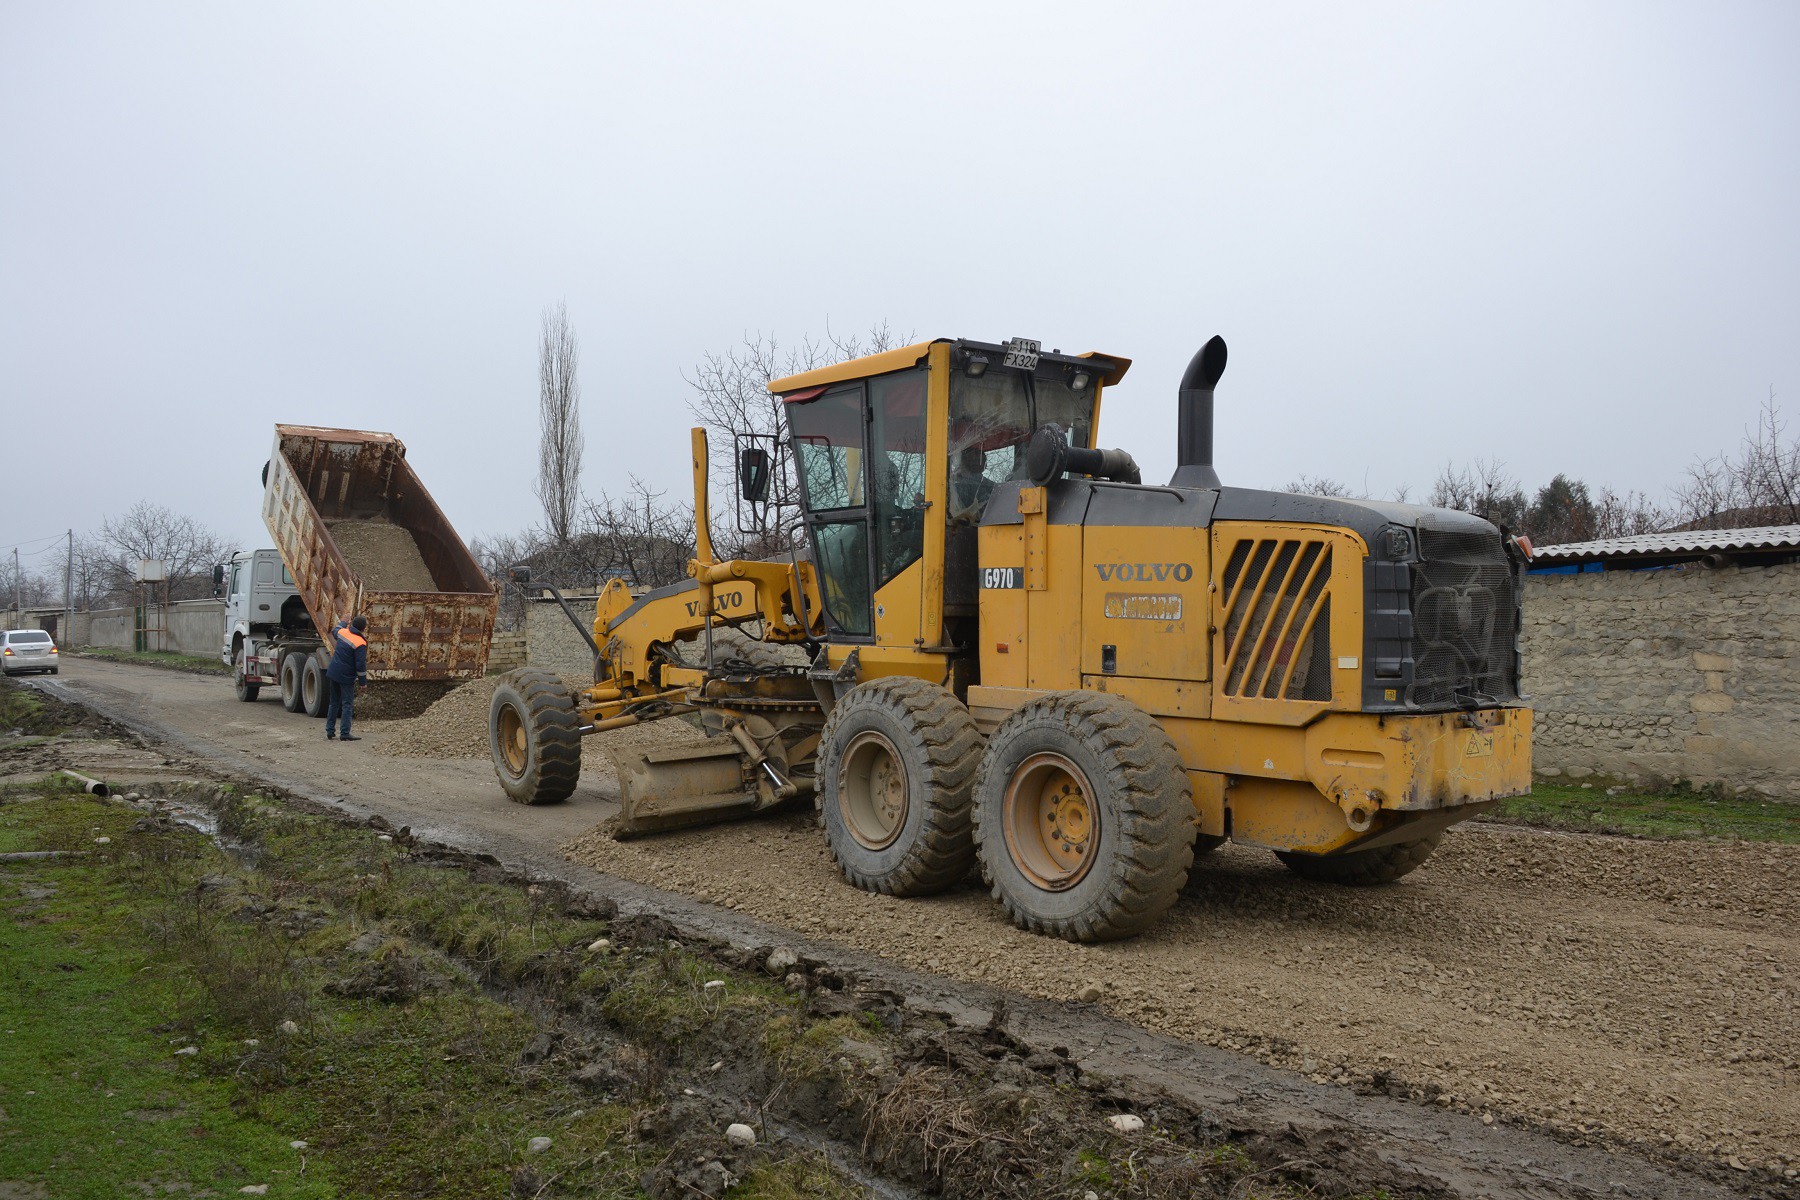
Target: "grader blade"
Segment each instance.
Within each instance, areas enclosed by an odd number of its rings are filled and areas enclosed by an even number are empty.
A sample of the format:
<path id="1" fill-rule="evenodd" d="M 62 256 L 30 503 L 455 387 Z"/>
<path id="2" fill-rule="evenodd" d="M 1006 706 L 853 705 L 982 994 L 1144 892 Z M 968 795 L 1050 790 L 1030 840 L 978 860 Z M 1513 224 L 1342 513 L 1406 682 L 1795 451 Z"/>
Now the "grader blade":
<path id="1" fill-rule="evenodd" d="M 610 751 L 620 781 L 621 811 L 613 834 L 622 839 L 749 816 L 758 806 L 758 794 L 745 786 L 744 753 L 736 741 L 725 737 L 714 744 L 648 751 Z"/>

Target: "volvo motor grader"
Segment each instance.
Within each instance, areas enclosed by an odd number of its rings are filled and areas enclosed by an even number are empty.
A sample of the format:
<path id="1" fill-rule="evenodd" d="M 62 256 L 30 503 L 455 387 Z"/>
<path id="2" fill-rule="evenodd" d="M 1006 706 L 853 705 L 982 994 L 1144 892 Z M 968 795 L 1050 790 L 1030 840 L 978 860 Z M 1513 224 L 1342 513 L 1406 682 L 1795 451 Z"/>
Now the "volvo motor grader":
<path id="1" fill-rule="evenodd" d="M 531 805 L 565 799 L 578 782 L 581 735 L 685 715 L 712 736 L 663 750 L 615 752 L 622 792 L 619 836 L 679 827 L 812 799 L 844 877 L 868 891 L 915 896 L 949 888 L 976 866 L 1017 925 L 1074 940 L 1105 940 L 1140 932 L 1176 899 L 1194 857 L 1228 840 L 1269 849 L 1302 876 L 1357 885 L 1391 881 L 1422 863 L 1447 826 L 1530 786 L 1530 715 L 1518 691 L 1522 545 L 1487 521 L 1458 511 L 1224 487 L 1212 467 L 1212 393 L 1227 361 L 1224 341 L 1215 337 L 1195 355 L 1179 385 L 1176 472 L 1166 485 L 1144 483 L 1126 451 L 1095 448 L 1103 392 L 1126 374 L 1128 359 L 1044 351 L 1033 341 L 932 340 L 771 382 L 786 415 L 786 438 L 739 447 L 739 503 L 764 506 L 791 476 L 805 544 L 776 561 L 716 560 L 710 541 L 705 435 L 693 431 L 697 548 L 687 581 L 635 596 L 617 579 L 601 591 L 591 623 L 596 679 L 580 692 L 541 670 L 516 671 L 494 692 L 489 723 L 497 775 L 511 798 Z"/>

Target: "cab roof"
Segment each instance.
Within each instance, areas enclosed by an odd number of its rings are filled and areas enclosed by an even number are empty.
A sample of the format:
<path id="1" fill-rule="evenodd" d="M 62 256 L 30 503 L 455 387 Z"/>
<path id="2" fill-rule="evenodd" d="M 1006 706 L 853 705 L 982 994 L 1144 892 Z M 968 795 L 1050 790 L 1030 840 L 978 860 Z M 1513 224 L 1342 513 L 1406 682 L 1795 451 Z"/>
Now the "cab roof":
<path id="1" fill-rule="evenodd" d="M 778 395 L 822 387 L 841 382 L 866 378 L 923 364 L 933 344 L 947 343 L 997 355 L 1004 351 L 1000 344 L 953 338 L 938 338 L 854 359 L 771 381 L 767 386 L 768 392 Z M 1130 366 L 1130 359 L 1090 351 L 1079 355 L 1064 355 L 1053 352 L 1043 352 L 1040 358 L 1054 362 L 1074 362 L 1086 360 L 1100 369 L 1100 383 L 1111 386 L 1122 378 Z"/>

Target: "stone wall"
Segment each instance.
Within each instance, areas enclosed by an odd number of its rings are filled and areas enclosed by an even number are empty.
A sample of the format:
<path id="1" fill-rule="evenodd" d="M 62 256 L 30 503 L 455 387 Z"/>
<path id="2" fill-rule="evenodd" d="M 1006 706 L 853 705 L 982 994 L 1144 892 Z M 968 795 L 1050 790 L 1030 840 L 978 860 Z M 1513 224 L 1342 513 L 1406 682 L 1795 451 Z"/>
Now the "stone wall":
<path id="1" fill-rule="evenodd" d="M 1578 778 L 1597 775 L 1649 782 L 1683 780 L 1800 801 L 1800 563 L 1773 567 L 1611 572 L 1528 576 L 1524 620 L 1524 685 L 1535 713 L 1534 762 L 1540 774 Z"/>
<path id="2" fill-rule="evenodd" d="M 594 682 L 593 653 L 575 626 L 556 603 L 533 602 L 526 607 L 524 624 L 526 659 L 531 666 L 551 670 L 572 685 L 584 687 Z M 588 597 L 570 597 L 570 606 L 578 616 L 591 620 L 594 612 L 595 598 Z"/>

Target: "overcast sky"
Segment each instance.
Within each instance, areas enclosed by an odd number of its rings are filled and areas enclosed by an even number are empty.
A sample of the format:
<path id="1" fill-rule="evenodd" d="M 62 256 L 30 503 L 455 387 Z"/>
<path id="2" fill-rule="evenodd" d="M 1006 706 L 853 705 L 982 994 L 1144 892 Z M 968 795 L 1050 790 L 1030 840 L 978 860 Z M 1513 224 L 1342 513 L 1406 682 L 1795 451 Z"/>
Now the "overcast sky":
<path id="1" fill-rule="evenodd" d="M 958 5 L 87 4 L 0 2 L 0 550 L 154 498 L 247 544 L 263 544 L 257 478 L 278 421 L 391 430 L 464 536 L 511 531 L 534 521 L 536 340 L 542 308 L 564 299 L 582 344 L 587 489 L 615 487 L 633 470 L 680 494 L 686 487 L 684 368 L 746 334 L 854 331 L 883 320 L 920 336 L 1034 337 L 1063 350 L 1103 349 L 1136 362 L 1107 403 L 1100 440 L 1132 450 L 1153 480 L 1173 469 L 1174 388 L 1188 356 L 1214 332 L 1227 337 L 1232 361 L 1218 392 L 1218 462 L 1226 483 L 1275 487 L 1305 471 L 1380 491 L 1427 483 L 1447 459 L 1498 456 L 1531 486 L 1557 472 L 1660 493 L 1698 453 L 1733 445 L 1772 386 L 1800 426 L 1800 3 Z"/>

